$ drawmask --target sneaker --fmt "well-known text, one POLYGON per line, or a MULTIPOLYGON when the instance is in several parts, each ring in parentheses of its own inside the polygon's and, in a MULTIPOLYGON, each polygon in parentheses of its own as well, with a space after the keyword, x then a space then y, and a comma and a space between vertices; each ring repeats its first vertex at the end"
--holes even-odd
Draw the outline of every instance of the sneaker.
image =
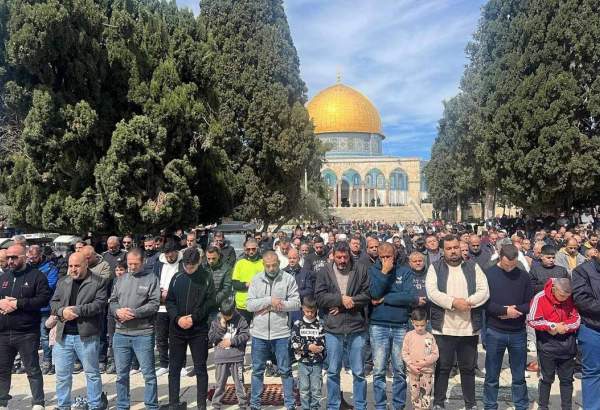
POLYGON ((104 410, 108 409, 108 404, 109 404, 107 396, 105 392, 102 392, 101 395, 101 404, 99 410, 104 410))
POLYGON ((82 363, 78 362, 77 361, 74 365, 73 370, 73 374, 77 374, 82 372, 83 370, 83 368, 82 363))
POLYGON ((159 377, 169 373, 169 370, 167 368, 161 367, 156 370, 156 376, 159 377))
POLYGON ((131 368, 130 373, 130 375, 134 375, 140 373, 140 369, 138 368, 131 368))
POLYGON ((72 410, 88 410, 89 408, 87 401, 87 399, 81 396, 77 396, 74 401, 71 407, 72 410))
POLYGON ((111 362, 112 363, 109 363, 106 369, 106 374, 116 374, 116 369, 115 364, 111 362))
POLYGON ((527 351, 530 352, 536 352, 537 350, 536 345, 533 341, 529 341, 527 344, 527 351))
POLYGON ((476 377, 479 378, 485 378, 485 372, 480 369, 477 366, 474 371, 476 377))
POLYGON ((194 377, 196 376, 196 372, 194 366, 192 366, 188 369, 187 374, 187 376, 190 377, 194 377))
POLYGON ((182 367, 181 371, 180 372, 180 376, 183 377, 187 376, 187 373, 188 371, 186 367, 182 367))

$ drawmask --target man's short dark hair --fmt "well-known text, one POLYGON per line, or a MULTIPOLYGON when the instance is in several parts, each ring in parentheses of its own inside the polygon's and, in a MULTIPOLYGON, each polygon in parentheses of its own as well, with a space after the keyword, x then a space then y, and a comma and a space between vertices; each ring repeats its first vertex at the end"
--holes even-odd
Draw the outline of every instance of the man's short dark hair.
POLYGON ((179 246, 176 241, 172 239, 168 239, 165 243, 164 246, 163 251, 166 255, 166 253, 174 252, 179 250, 179 246))
POLYGON ((235 306, 235 302, 233 298, 229 297, 227 297, 221 302, 220 307, 220 311, 223 315, 230 316, 234 313, 236 309, 235 306))
POLYGON ((544 255, 555 255, 557 252, 556 248, 552 245, 543 245, 541 249, 541 254, 544 255))
POLYGON ((518 252, 519 252, 516 246, 512 244, 506 244, 501 247, 500 252, 500 258, 505 257, 511 261, 512 261, 518 258, 518 252))
POLYGON ((302 302, 302 306, 308 309, 317 309, 317 305, 316 301, 314 297, 310 295, 306 295, 308 296, 305 296, 302 302))
POLYGON ((315 245, 317 243, 324 243, 324 241, 322 237, 318 235, 315 235, 314 240, 315 245))
POLYGON ((334 254, 338 252, 342 252, 348 254, 349 256, 351 252, 350 250, 349 243, 348 245, 347 241, 340 241, 335 244, 333 250, 334 254))
POLYGON ((206 248, 206 253, 217 253, 220 257, 221 255, 221 251, 219 247, 211 245, 212 246, 208 246, 207 250, 206 248))
POLYGON ((215 238, 217 237, 224 238, 224 233, 220 231, 216 231, 213 233, 213 237, 215 238))
MULTIPOLYGON (((444 243, 454 241, 460 240, 459 239, 456 235, 452 234, 447 234, 442 238, 442 242, 444 243)), ((431 236, 436 236, 434 235, 428 235, 428 237, 431 236)))

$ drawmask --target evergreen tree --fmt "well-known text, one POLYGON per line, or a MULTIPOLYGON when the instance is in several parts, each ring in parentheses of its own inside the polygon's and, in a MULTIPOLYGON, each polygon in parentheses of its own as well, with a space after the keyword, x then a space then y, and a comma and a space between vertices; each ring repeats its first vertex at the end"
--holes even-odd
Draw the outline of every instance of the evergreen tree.
POLYGON ((305 107, 306 97, 305 86, 299 75, 299 61, 293 45, 281 0, 202 0, 201 15, 207 26, 208 35, 214 42, 215 51, 211 61, 213 71, 211 77, 214 87, 217 105, 216 110, 219 123, 210 133, 211 144, 222 149, 228 159, 227 167, 232 171, 229 177, 233 193, 236 215, 245 219, 257 216, 266 223, 290 219, 301 199, 300 182, 307 170, 313 185, 319 177, 320 161, 315 161, 319 148, 305 107))

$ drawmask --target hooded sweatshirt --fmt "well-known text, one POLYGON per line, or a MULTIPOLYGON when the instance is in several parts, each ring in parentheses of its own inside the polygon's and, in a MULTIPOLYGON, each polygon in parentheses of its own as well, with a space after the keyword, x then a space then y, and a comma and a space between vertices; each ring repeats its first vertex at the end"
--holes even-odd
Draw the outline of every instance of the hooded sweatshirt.
POLYGON ((226 324, 225 328, 221 326, 219 317, 212 321, 208 336, 209 342, 215 346, 214 351, 214 364, 235 363, 243 363, 247 343, 250 338, 249 327, 245 319, 236 311, 235 311, 232 317, 226 324), (224 339, 229 339, 231 342, 231 347, 227 348, 222 348, 217 345, 224 339))
MULTIPOLYGON (((168 290, 172 279, 178 272, 183 271, 183 267, 181 266, 182 254, 183 253, 179 252, 176 260, 173 264, 168 262, 164 253, 161 253, 158 259, 155 270, 159 279, 159 290, 168 290)), ((167 312, 165 304, 161 303, 158 311, 161 313, 165 313, 167 312)))

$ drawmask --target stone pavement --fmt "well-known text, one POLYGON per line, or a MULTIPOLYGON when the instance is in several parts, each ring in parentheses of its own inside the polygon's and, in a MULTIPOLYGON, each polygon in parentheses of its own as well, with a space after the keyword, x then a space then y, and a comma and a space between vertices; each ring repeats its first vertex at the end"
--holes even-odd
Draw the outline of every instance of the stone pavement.
MULTIPOLYGON (((9 409, 22 410, 31 409, 29 388, 26 375, 13 375, 11 390, 12 399, 9 404, 9 409)), ((507 355, 505 355, 505 367, 501 375, 501 388, 499 394, 499 410, 511 409, 510 376, 507 355)), ((132 410, 144 409, 143 400, 144 381, 142 375, 138 374, 131 376, 131 384, 132 410)), ((460 376, 456 377, 450 381, 448 392, 449 401, 445 407, 450 410, 456 410, 464 408, 460 386, 460 376)), ((183 376, 181 382, 181 389, 182 401, 188 401, 188 408, 195 408, 196 403, 195 382, 195 377, 183 376)), ((56 409, 55 386, 55 376, 44 376, 47 409, 56 409)), ((116 398, 115 383, 116 375, 103 375, 104 390, 107 394, 109 399, 109 408, 114 409, 116 398)), ((527 380, 532 409, 537 409, 537 379, 535 374, 530 373, 527 380)), ((73 397, 86 394, 84 373, 73 376, 73 397)), ((159 377, 159 400, 161 404, 168 402, 168 375, 159 377)), ((346 400, 351 404, 352 379, 350 375, 342 374, 342 383, 346 400)), ((552 389, 550 409, 560 409, 560 402, 558 380, 556 380, 552 389)), ((575 380, 575 388, 574 409, 581 409, 581 384, 579 380, 575 380)), ((483 407, 481 402, 483 383, 483 379, 477 379, 476 391, 479 407, 483 407)), ((373 408, 372 401, 372 377, 368 377, 368 390, 369 408, 373 408)), ((214 365, 209 365, 209 384, 214 382, 214 365)), ((480 368, 483 368, 484 352, 480 350, 479 360, 480 368)), ((264 383, 279 383, 278 378, 266 378, 264 383)), ((245 375, 246 384, 250 382, 250 370, 249 365, 245 375)), ((283 406, 269 406, 264 409, 283 409, 283 406)), ((391 379, 388 379, 388 389, 391 389, 391 379)), ((250 363, 250 358, 248 353, 246 363, 250 363)), ((529 360, 533 359, 535 355, 529 354, 529 360)), ((191 363, 191 357, 188 357, 187 363, 191 363)), ((233 409, 238 406, 223 407, 233 409)), ((212 363, 211 354, 208 362, 212 363)), ((406 409, 412 409, 409 404, 406 409)), ((387 397, 391 397, 390 391, 387 397)))

